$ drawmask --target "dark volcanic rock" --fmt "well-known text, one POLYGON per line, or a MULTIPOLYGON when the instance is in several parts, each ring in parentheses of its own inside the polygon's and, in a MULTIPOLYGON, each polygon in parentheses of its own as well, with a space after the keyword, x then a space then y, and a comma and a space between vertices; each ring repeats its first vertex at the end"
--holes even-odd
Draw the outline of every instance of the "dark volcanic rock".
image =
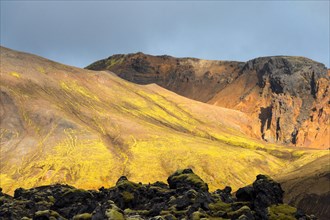
POLYGON ((255 196, 255 191, 253 187, 251 186, 245 186, 247 187, 240 188, 236 193, 236 197, 238 201, 246 201, 250 202, 254 200, 255 196))
POLYGON ((74 216, 75 215, 85 213, 90 213, 95 209, 97 205, 97 201, 95 201, 94 196, 89 191, 78 189, 67 190, 61 197, 59 197, 51 208, 54 210, 58 210, 59 213, 70 218, 74 216))
POLYGON ((237 191, 236 196, 238 201, 243 201, 251 203, 259 218, 263 219, 267 218, 267 211, 266 209, 272 205, 283 204, 283 196, 284 192, 281 187, 279 183, 276 182, 267 176, 263 175, 258 175, 256 181, 252 184, 254 185, 241 188, 237 191))
POLYGON ((287 93, 294 96, 302 97, 306 95, 311 95, 312 99, 316 97, 317 88, 318 86, 316 82, 321 78, 327 77, 327 71, 326 67, 322 64, 303 57, 274 56, 272 57, 264 57, 251 60, 246 63, 242 70, 241 74, 248 72, 255 71, 257 75, 258 79, 258 85, 262 88, 266 86, 267 82, 270 82, 270 87, 273 92, 277 94, 283 93, 287 93))
POLYGON ((281 185, 273 180, 269 177, 264 175, 258 175, 256 180, 253 184, 253 186, 255 194, 255 203, 254 203, 256 207, 267 207, 271 205, 276 204, 283 203, 283 196, 284 192, 281 187, 281 185))
POLYGON ((168 178, 169 186, 161 182, 157 182, 153 184, 138 184, 130 181, 125 177, 120 177, 115 186, 107 189, 102 187, 99 191, 90 191, 78 189, 67 185, 56 185, 33 188, 28 190, 20 188, 15 191, 15 196, 11 197, 0 192, 0 219, 15 219, 60 220, 70 219, 79 220, 101 220, 106 219, 110 220, 139 219, 196 219, 206 218, 239 219, 274 219, 278 216, 289 219, 311 219, 310 217, 292 207, 282 204, 283 192, 280 185, 265 175, 258 175, 252 186, 240 189, 237 193, 237 200, 232 196, 230 186, 209 194, 207 184, 190 169, 184 169, 176 172, 168 178))
POLYGON ((222 190, 219 189, 215 191, 215 194, 218 194, 221 200, 222 201, 226 203, 232 203, 233 201, 233 199, 231 193, 232 190, 231 187, 227 186, 222 190))

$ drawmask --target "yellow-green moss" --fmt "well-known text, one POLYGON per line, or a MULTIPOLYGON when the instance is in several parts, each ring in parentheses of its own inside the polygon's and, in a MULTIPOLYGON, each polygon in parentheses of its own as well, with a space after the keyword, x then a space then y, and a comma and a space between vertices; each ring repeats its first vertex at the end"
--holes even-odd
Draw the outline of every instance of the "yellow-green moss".
POLYGON ((65 196, 70 193, 79 194, 89 194, 91 197, 92 195, 89 191, 82 189, 77 189, 73 188, 75 189, 69 189, 62 195, 65 196))
POLYGON ((52 203, 56 202, 55 201, 55 198, 52 196, 47 196, 48 200, 52 203))
POLYGON ((40 66, 36 68, 38 69, 37 70, 39 73, 46 74, 46 72, 44 68, 40 66))
POLYGON ((286 204, 283 204, 279 205, 274 205, 268 208, 268 214, 269 220, 295 220, 295 214, 297 210, 297 209, 286 204))
POLYGON ((109 210, 109 208, 106 212, 106 216, 108 217, 108 220, 123 220, 125 219, 123 215, 123 214, 116 210, 113 209, 109 210))
POLYGON ((16 77, 16 78, 20 78, 21 76, 21 74, 17 72, 11 72, 10 75, 16 77))
POLYGON ((61 216, 56 212, 51 210, 43 210, 41 211, 37 211, 35 214, 36 217, 42 216, 46 216, 48 215, 52 217, 56 217, 57 218, 61 216))
POLYGON ((175 173, 178 174, 180 174, 172 177, 172 179, 173 181, 184 180, 191 183, 196 186, 199 187, 204 190, 208 190, 208 186, 207 185, 200 177, 193 173, 183 174, 182 175, 183 170, 179 170, 175 173))
POLYGON ((210 210, 215 211, 219 211, 230 212, 231 210, 231 204, 225 203, 221 201, 216 201, 218 202, 209 204, 209 206, 210 210))
POLYGON ((193 213, 192 216, 192 220, 201 220, 199 219, 204 218, 207 216, 197 211, 193 213))
POLYGON ((124 191, 122 194, 123 198, 125 202, 129 202, 133 200, 134 199, 134 195, 131 193, 127 191, 124 191))
POLYGON ((117 59, 113 58, 106 61, 106 68, 109 68, 113 66, 121 64, 124 60, 123 56, 122 58, 117 59))
POLYGON ((92 214, 88 213, 82 213, 84 214, 79 214, 73 217, 73 220, 90 220, 92 218, 92 214))
POLYGON ((140 187, 139 184, 126 180, 123 180, 119 182, 116 185, 116 187, 123 189, 138 189, 136 188, 140 187))
POLYGON ((251 211, 249 207, 248 206, 244 206, 239 209, 235 211, 228 212, 228 216, 231 217, 239 216, 247 212, 251 211))
POLYGON ((128 208, 124 210, 124 213, 128 215, 148 215, 149 213, 149 211, 147 210, 133 210, 128 208))

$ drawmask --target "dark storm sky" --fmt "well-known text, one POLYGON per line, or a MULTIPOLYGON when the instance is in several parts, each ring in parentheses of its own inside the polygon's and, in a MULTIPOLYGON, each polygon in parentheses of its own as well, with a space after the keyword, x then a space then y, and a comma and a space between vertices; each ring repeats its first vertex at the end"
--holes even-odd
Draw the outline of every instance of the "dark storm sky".
POLYGON ((1 1, 1 45, 7 47, 36 54, 56 61, 75 66, 83 67, 99 59, 107 57, 113 54, 122 53, 142 52, 155 55, 164 54, 180 57, 195 57, 207 59, 245 61, 259 56, 278 55, 294 55, 305 56, 330 66, 329 55, 329 1, 207 1, 172 1, 168 2, 162 1, 67 1, 1 1))

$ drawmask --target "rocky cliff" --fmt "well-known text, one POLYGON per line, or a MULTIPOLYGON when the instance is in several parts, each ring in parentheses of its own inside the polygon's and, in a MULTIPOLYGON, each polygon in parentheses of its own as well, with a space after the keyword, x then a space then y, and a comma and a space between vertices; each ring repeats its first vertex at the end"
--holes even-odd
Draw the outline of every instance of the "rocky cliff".
POLYGON ((237 62, 215 61, 202 60, 191 58, 177 58, 166 56, 152 56, 138 53, 125 55, 115 55, 103 60, 98 61, 85 68, 96 70, 111 70, 121 77, 130 81, 141 84, 156 83, 161 86, 189 98, 228 108, 239 110, 251 116, 252 122, 252 134, 268 142, 298 146, 324 149, 329 147, 329 76, 324 65, 303 57, 278 56, 257 58, 245 63, 237 62))
POLYGON ((322 149, 329 148, 329 78, 326 67, 324 65, 303 57, 289 57, 279 56, 277 57, 270 57, 258 58, 247 62, 239 73, 239 77, 230 85, 215 96, 209 103, 221 106, 236 109, 249 114, 259 122, 253 125, 256 133, 260 130, 259 136, 266 141, 305 147, 322 148, 322 149))

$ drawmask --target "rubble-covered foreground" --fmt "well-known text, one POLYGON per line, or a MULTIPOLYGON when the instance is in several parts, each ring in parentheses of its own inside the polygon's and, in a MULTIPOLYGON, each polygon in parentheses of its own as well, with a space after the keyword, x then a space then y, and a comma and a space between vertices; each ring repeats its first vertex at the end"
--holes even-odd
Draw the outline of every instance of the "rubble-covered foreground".
POLYGON ((218 189, 210 194, 206 183, 190 169, 175 171, 167 180, 168 184, 161 182, 150 184, 135 183, 130 181, 125 176, 120 177, 115 186, 111 188, 101 188, 97 191, 78 189, 71 186, 58 184, 27 189, 20 188, 15 190, 14 197, 0 193, 0 219, 32 219, 39 220, 90 219, 94 220, 111 219, 117 220, 126 219, 134 220, 145 219, 163 220, 186 219, 238 219, 242 220, 263 219, 317 219, 313 216, 308 216, 295 208, 283 203, 283 191, 279 183, 264 175, 258 175, 253 184, 239 189, 234 196, 231 192, 231 188, 227 186, 222 190, 218 189))

